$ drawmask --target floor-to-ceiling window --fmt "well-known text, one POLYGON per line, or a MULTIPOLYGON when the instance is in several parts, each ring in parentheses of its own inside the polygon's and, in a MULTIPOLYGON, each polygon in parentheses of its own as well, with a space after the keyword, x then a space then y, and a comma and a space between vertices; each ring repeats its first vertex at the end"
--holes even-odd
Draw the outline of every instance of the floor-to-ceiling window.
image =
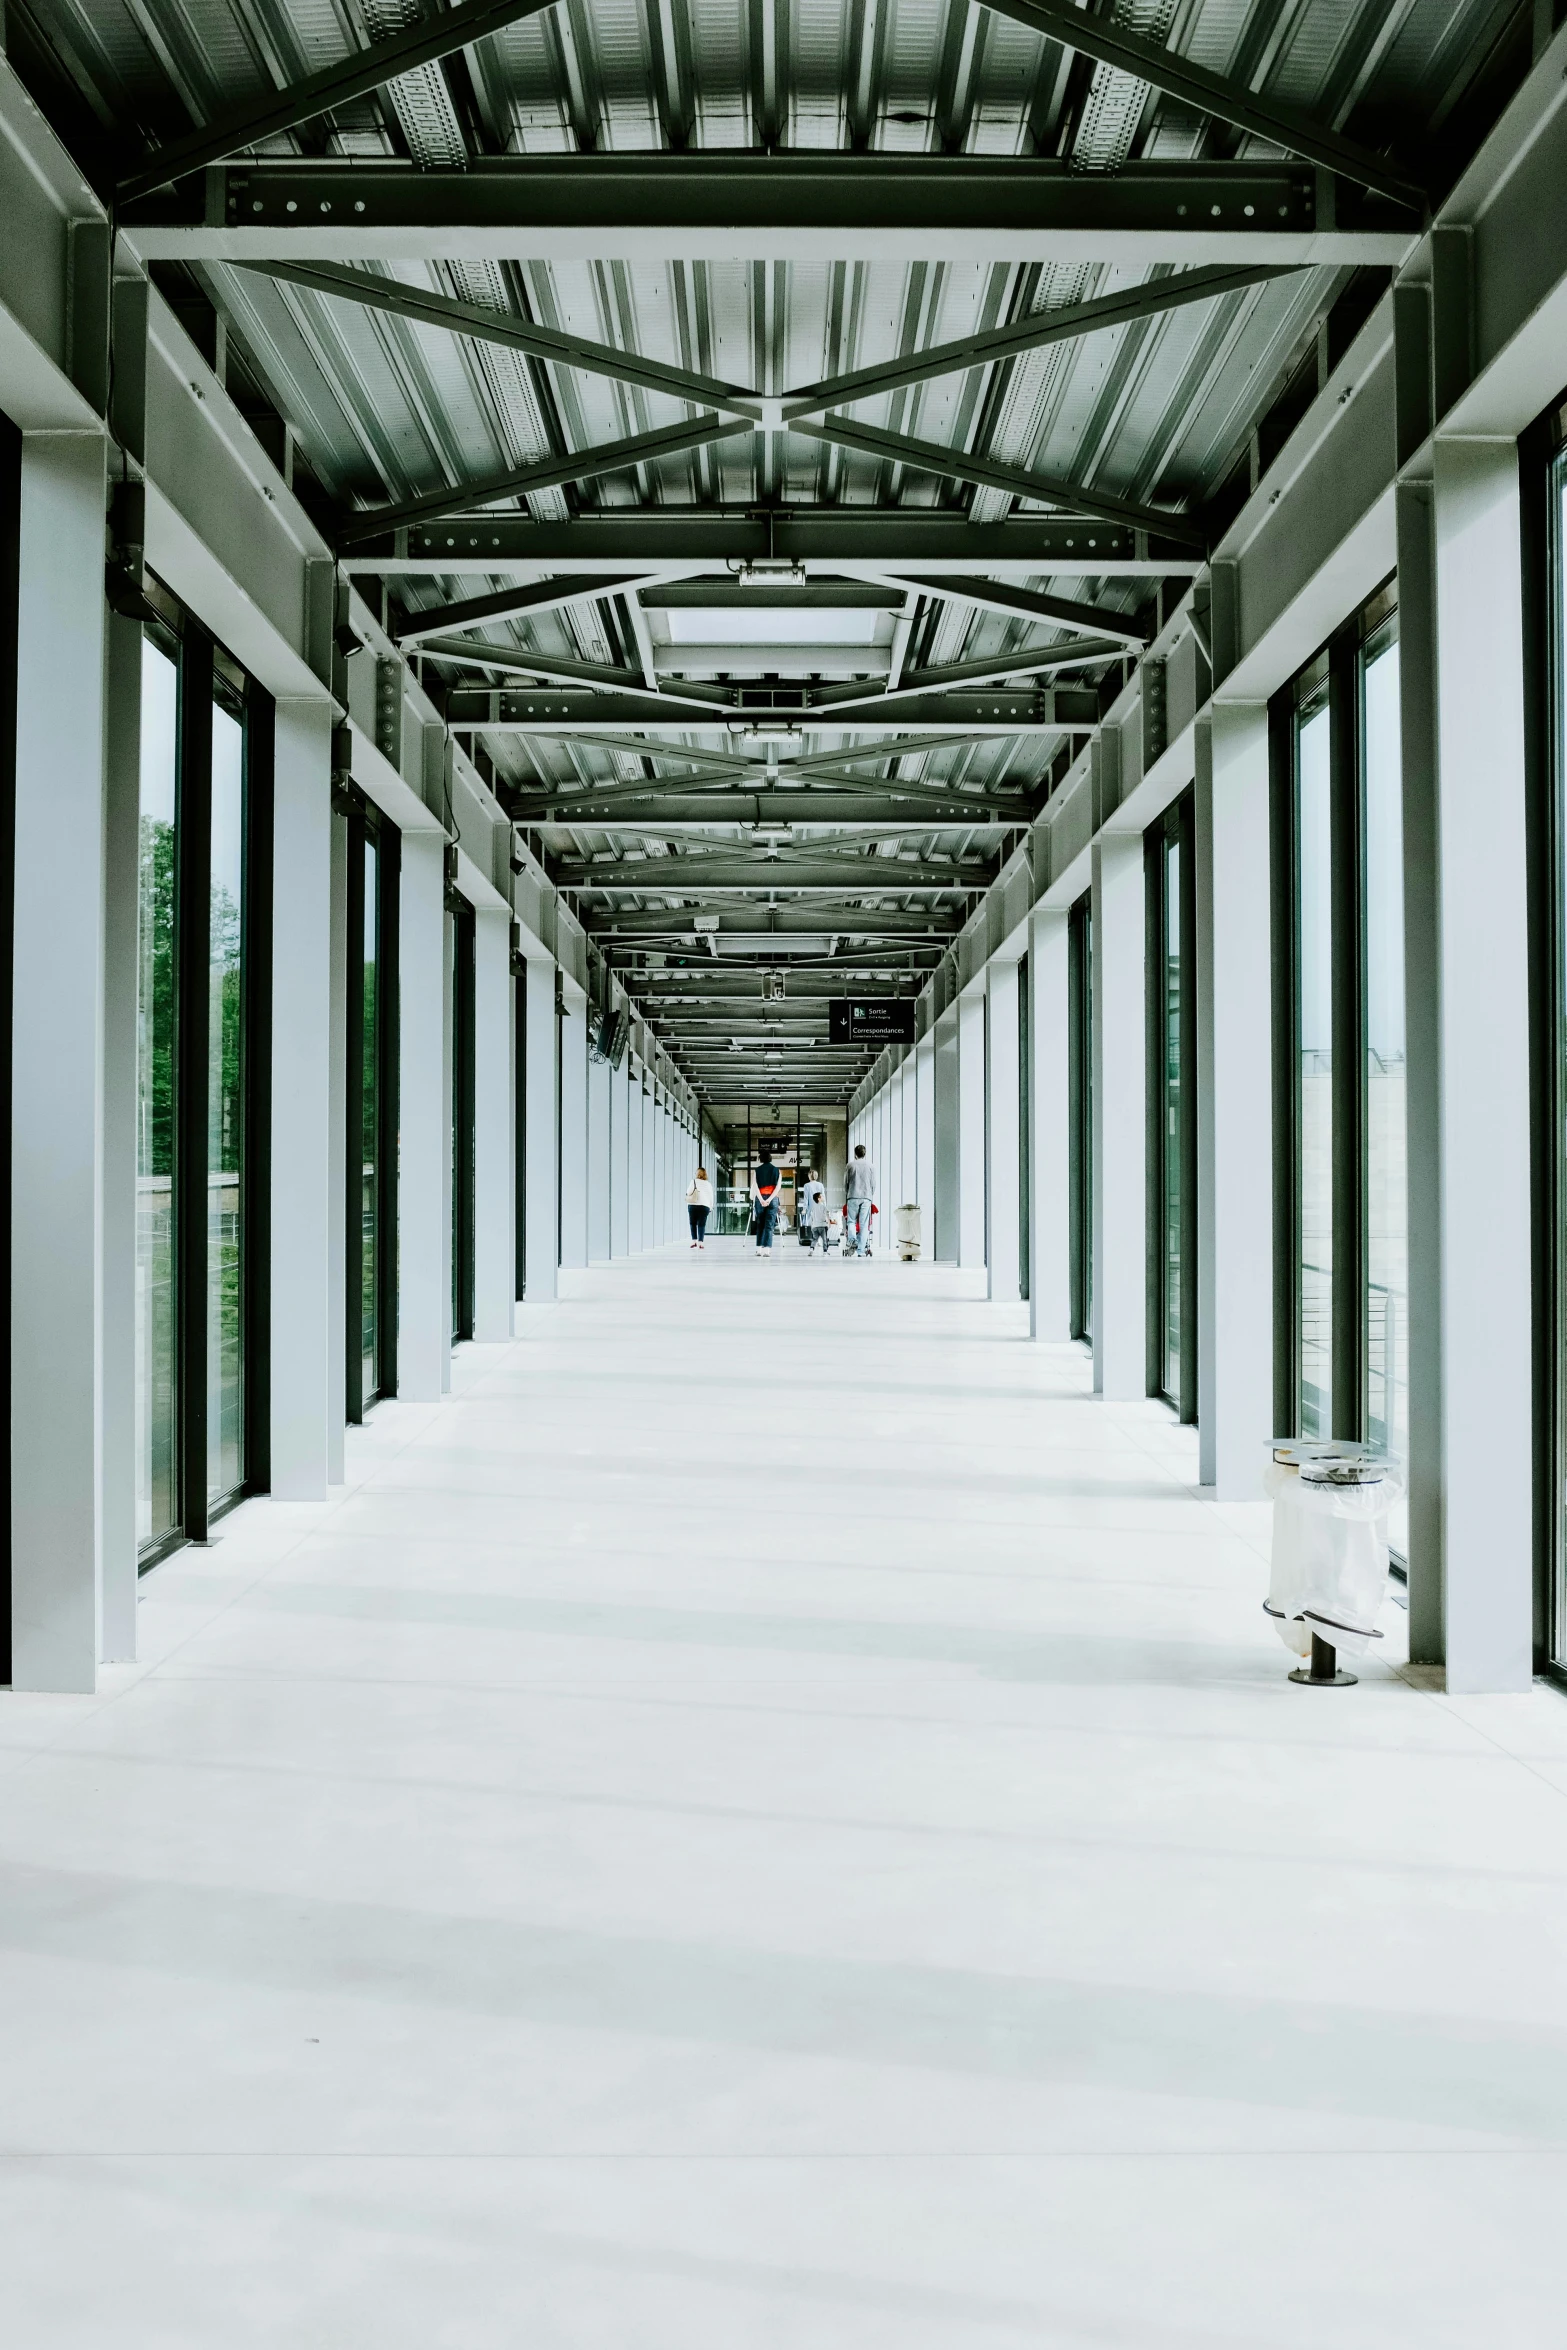
MULTIPOLYGON (((1357 687, 1360 748, 1363 897, 1363 1132, 1365 1163, 1365 1427, 1368 1440, 1402 1461, 1408 1458, 1409 1418, 1406 1072, 1404 989, 1403 846, 1397 616, 1392 612, 1368 630, 1359 649, 1357 687)), ((1402 1554, 1407 1546, 1407 1504, 1398 1505, 1391 1528, 1392 1546, 1402 1554)))
POLYGON ((356 795, 346 816, 347 919, 346 1274, 346 1405, 349 1422, 360 1422, 368 1406, 396 1389, 397 1221, 400 835, 394 825, 356 795))
POLYGON ((475 1314, 475 1148, 475 919, 472 907, 459 899, 451 915, 452 1221, 452 1339, 454 1343, 473 1338, 475 1314))
POLYGON ((1546 659, 1549 712, 1547 735, 1550 770, 1548 855, 1541 858, 1547 914, 1541 928, 1549 950, 1539 958, 1549 968, 1548 1044, 1543 1052, 1542 1108, 1550 1127, 1541 1187, 1549 1201, 1545 1247, 1551 1266, 1551 1304, 1544 1308, 1546 1331, 1541 1385, 1551 1393, 1550 1424, 1539 1432, 1547 1459, 1545 1508, 1548 1585, 1544 1597, 1544 1647, 1557 1671, 1567 1669, 1567 403, 1550 421, 1553 450, 1546 472, 1546 659))
POLYGON ((271 984, 254 865, 269 874, 271 704, 208 635, 157 590, 166 621, 147 621, 142 641, 138 875, 136 1371, 135 1395, 137 1532, 145 1564, 180 1539, 204 1539, 210 1519, 253 1485, 252 1432, 266 1393, 265 1365, 250 1363, 264 1295, 266 1218, 247 1209, 247 1170, 266 1155, 251 1139, 265 1124, 266 1028, 257 1025, 257 993, 271 984), (259 912, 264 951, 250 950, 259 912))
POLYGON ((1197 1405, 1195 1024, 1194 957, 1195 872, 1192 848, 1192 799, 1187 792, 1146 833, 1149 1119, 1149 1393, 1163 1396, 1185 1422, 1195 1421, 1197 1405))
POLYGON ((136 1328, 136 1497, 138 1541, 144 1552, 164 1543, 179 1525, 178 1342, 174 1224, 176 948, 175 925, 175 834, 178 739, 178 644, 148 627, 142 640, 138 904, 136 1328))
POLYGON ((243 953, 245 744, 243 692, 215 670, 211 727, 207 1021, 206 1292, 207 1314, 207 1498, 212 1505, 238 1492, 244 1481, 244 1276, 242 1166, 244 1137, 243 953))
POLYGON ((1091 1339, 1093 1304, 1093 1244, 1092 959, 1092 899, 1086 891, 1069 910, 1068 926, 1068 1095, 1069 1130, 1071 1335, 1078 1339, 1091 1339))
MULTIPOLYGON (((1275 924, 1281 933, 1275 1030, 1289 1054, 1289 1083, 1276 1099, 1283 1126, 1276 1245, 1286 1256, 1288 1277, 1278 1286, 1276 1417, 1302 1434, 1365 1440, 1405 1459, 1408 1442, 1408 1316, 1402 797, 1397 616, 1391 591, 1384 591, 1346 624, 1292 683, 1275 714, 1275 924)), ((1401 1508, 1392 1530, 1394 1549, 1402 1550, 1407 1520, 1401 1508)))
POLYGON ((1333 1434, 1333 906, 1331 725, 1327 655, 1323 656, 1298 684, 1294 726, 1297 974, 1293 1052, 1295 1093, 1298 1233, 1295 1270, 1299 1419, 1304 1435, 1333 1434))

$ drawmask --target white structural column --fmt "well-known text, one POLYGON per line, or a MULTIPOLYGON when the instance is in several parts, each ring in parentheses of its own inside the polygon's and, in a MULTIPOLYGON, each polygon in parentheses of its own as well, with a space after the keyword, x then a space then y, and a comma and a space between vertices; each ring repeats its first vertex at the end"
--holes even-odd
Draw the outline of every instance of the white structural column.
POLYGON ((446 942, 444 837, 437 833, 408 832, 403 835, 400 896, 398 1265, 399 1269, 398 1383, 400 1396, 414 1401, 432 1401, 443 1393, 448 1379, 451 1320, 450 1156, 452 1123, 447 1026, 450 960, 446 942))
POLYGON ((586 1245, 588 1262, 605 1262, 610 1258, 611 1138, 610 1134, 612 1074, 607 1062, 589 1056, 586 1071, 586 1183, 587 1205, 586 1245))
POLYGON ((629 1080, 626 1169, 627 1225, 627 1254, 638 1254, 643 1246, 644 1172, 643 1125, 645 1100, 640 1065, 632 1065, 628 1056, 629 1080))
POLYGON ((934 1095, 934 1256, 938 1262, 958 1263, 961 1171, 959 1129, 959 1058, 958 1007, 952 1004, 939 1016, 934 1029, 933 1091, 934 1095))
POLYGON ((1222 1501, 1259 1499, 1273 1417, 1271 989, 1269 740, 1266 704, 1217 702, 1197 727, 1194 820, 1196 921, 1197 1319, 1199 1477, 1222 1501))
POLYGON ((581 1268, 589 1260, 589 1108, 588 1104, 587 1003, 581 991, 567 985, 565 1015, 560 1028, 561 1075, 560 1226, 562 1267, 581 1268))
POLYGON ((650 1249, 659 1245, 662 1236, 659 1227, 660 1202, 657 1175, 658 1164, 657 1139, 660 1114, 656 1089, 650 1078, 644 1091, 644 1148, 643 1152, 644 1248, 650 1249))
POLYGON ((977 986, 958 1000, 959 1171, 958 1190, 958 1262, 967 1269, 983 1266, 986 1256, 986 1002, 983 987, 977 986))
POLYGON ((1027 979, 1028 1082, 1029 1280, 1030 1337, 1041 1342, 1064 1342, 1072 1335, 1072 1308, 1069 921, 1067 912, 1037 908, 1030 916, 1027 979))
POLYGON ((610 1089, 609 1158, 610 1256, 619 1259, 630 1252, 628 1186, 631 1103, 631 1076, 628 1055, 611 1074, 610 1089))
POLYGON ((985 1098, 985 1139, 988 1296, 994 1302, 1015 1303, 1019 1296, 1020 1207, 1019 1203, 1020 1125, 1018 964, 991 962, 986 973, 987 1048, 985 1098))
POLYGON ((1095 1391, 1112 1400, 1139 1398, 1147 1393, 1145 895, 1141 834, 1102 836, 1092 850, 1093 967, 1091 1025, 1093 1201, 1093 1334, 1095 1391))
POLYGON ((511 919, 506 908, 481 907, 475 913, 474 978, 474 1213, 475 1339, 503 1340, 513 1336, 515 1296, 515 1086, 514 987, 511 974, 511 919))
POLYGON ((935 1036, 933 1031, 918 1040, 914 1053, 916 1093, 916 1151, 914 1196, 922 1210, 923 1255, 932 1259, 936 1254, 935 1036))
POLYGON ((1437 440, 1434 492, 1437 661, 1439 918, 1442 1494, 1445 1663, 1450 1690, 1523 1690, 1531 1681, 1533 1528, 1529 990, 1520 485, 1515 443, 1437 440))
POLYGON ((104 813, 102 678, 104 671, 103 531, 105 462, 101 439, 50 436, 24 440, 21 474, 14 930, 15 1016, 13 1020, 11 1390, 13 1681, 18 1690, 91 1691, 100 1658, 100 1402, 104 813))
POLYGON ((526 1039, 525 1070, 525 1274, 523 1296, 528 1305, 550 1303, 557 1297, 558 1219, 557 1184, 558 1025, 555 998, 556 971, 552 959, 528 960, 525 995, 526 1039))
MULTIPOLYGON (((328 1028, 320 1013, 330 994, 331 706, 324 700, 277 702, 274 723, 274 871, 288 882, 274 888, 271 1124, 270 1433, 272 1493, 281 1500, 322 1500, 328 1481, 331 1390, 333 1293, 329 1281, 333 1109, 328 1028)), ((400 1078, 404 1129, 408 1121, 406 1035, 411 978, 406 942, 402 952, 404 1058, 400 1078)), ((400 933, 408 936, 408 845, 405 839, 400 933)), ((409 1145, 403 1144, 399 1214, 408 1184, 409 1145)), ((407 1393, 408 1364, 399 1339, 399 1381, 407 1393)))

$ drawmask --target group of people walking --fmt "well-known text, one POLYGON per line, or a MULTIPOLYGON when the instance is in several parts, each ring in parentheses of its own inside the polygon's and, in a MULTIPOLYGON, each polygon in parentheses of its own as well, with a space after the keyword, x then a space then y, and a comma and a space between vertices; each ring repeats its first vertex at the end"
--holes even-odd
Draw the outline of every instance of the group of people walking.
MULTIPOLYGON (((863 1144, 857 1144, 847 1172, 843 1236, 844 1253, 865 1257, 870 1253, 874 1217, 878 1213, 875 1172, 863 1144)), ((751 1191, 751 1232, 757 1256, 771 1255, 780 1205, 781 1173, 766 1145, 754 1167, 751 1191)), ((825 1257, 830 1244, 831 1220, 826 1188, 815 1168, 811 1168, 798 1198, 800 1232, 814 1255, 818 1242, 825 1257)), ((686 1195, 692 1250, 704 1251, 707 1221, 714 1204, 714 1190, 705 1167, 699 1166, 686 1195)))

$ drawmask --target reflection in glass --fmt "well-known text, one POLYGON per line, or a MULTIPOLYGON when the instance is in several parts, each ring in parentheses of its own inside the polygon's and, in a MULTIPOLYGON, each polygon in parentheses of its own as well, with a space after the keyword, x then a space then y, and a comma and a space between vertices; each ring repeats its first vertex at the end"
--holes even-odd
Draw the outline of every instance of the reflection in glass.
POLYGON ((1301 1432, 1307 1435, 1332 1435, 1333 1168, 1332 1067, 1332 962, 1329 715, 1326 691, 1302 710, 1297 722, 1298 950, 1297 1051, 1300 1248, 1297 1297, 1300 1362, 1301 1432))
POLYGON ((220 699, 213 707, 209 922, 207 1235, 207 1489, 211 1500, 233 1493, 243 1481, 242 1226, 241 914, 243 873, 244 737, 240 721, 220 699))
POLYGON ((361 1316, 362 1400, 366 1405, 381 1391, 377 1312, 379 1263, 378 1196, 379 1070, 378 1031, 378 849, 374 836, 366 836, 364 847, 360 1109, 361 1316))
POLYGON ((1163 866, 1165 975, 1164 994, 1164 1146, 1163 1153, 1164 1309, 1164 1393, 1178 1407, 1181 1399, 1182 1328, 1181 1293, 1182 1253, 1183 1118, 1185 1113, 1181 1044, 1181 842, 1173 837, 1165 845, 1163 866))
POLYGON ((142 644, 138 904, 137 1184, 135 1330, 136 1521, 139 1545, 155 1544, 174 1529, 177 1512, 177 1366, 173 1197, 175 1117, 175 851, 178 679, 175 661, 148 635, 142 644))
MULTIPOLYGON (((1403 893, 1398 641, 1392 625, 1369 642, 1361 671, 1364 834, 1366 1245, 1367 1283, 1367 1438, 1405 1462, 1408 1458, 1408 1307, 1403 893)), ((1407 1548, 1407 1505, 1400 1505, 1390 1529, 1393 1547, 1402 1554, 1407 1548)))

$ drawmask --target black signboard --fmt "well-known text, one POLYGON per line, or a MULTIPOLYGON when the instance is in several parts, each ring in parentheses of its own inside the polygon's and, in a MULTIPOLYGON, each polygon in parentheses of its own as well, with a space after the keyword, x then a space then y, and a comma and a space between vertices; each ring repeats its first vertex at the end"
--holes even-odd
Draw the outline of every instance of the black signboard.
POLYGON ((829 1000, 829 1032, 832 1043, 898 1044, 915 1042, 915 1004, 912 998, 867 1001, 829 1000))

